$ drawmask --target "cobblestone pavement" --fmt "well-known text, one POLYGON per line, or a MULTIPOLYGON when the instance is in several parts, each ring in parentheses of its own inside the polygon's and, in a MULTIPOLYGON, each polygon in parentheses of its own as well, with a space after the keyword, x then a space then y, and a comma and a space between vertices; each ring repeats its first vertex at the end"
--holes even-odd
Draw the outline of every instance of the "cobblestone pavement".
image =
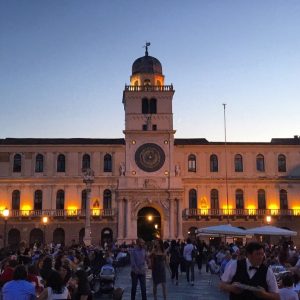
MULTIPOLYGON (((193 286, 188 285, 186 281, 185 273, 179 274, 179 285, 177 286, 171 282, 171 281, 168 275, 167 280, 167 299, 182 300, 227 300, 228 296, 220 291, 218 287, 219 279, 217 275, 212 275, 203 271, 199 275, 198 270, 195 270, 195 285, 193 286)), ((124 294, 122 300, 130 300, 131 283, 130 272, 130 267, 126 267, 118 270, 118 275, 115 287, 120 287, 124 289, 124 294)), ((148 271, 146 276, 147 296, 148 299, 153 299, 152 284, 152 280, 151 271, 148 271)), ((163 299, 162 294, 162 289, 160 284, 158 287, 158 299, 163 299)), ((141 299, 140 288, 138 284, 137 291, 136 300, 141 299)), ((109 297, 104 295, 96 299, 109 299, 109 297)))

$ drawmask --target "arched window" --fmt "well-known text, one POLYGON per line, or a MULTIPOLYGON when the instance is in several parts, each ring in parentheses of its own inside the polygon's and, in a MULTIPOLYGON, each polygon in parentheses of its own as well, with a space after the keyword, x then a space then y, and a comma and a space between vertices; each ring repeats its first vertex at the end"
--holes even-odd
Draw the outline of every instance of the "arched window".
POLYGON ((42 191, 40 190, 36 190, 34 194, 34 210, 42 210, 42 191))
POLYGON ((65 195, 64 191, 63 190, 59 190, 57 191, 56 200, 56 209, 64 209, 65 195))
POLYGON ((149 109, 148 100, 147 98, 143 98, 142 101, 142 114, 149 114, 149 109))
POLYGON ((237 189, 236 192, 236 209, 244 209, 244 198, 243 191, 241 189, 237 189))
POLYGON ((150 99, 150 114, 156 114, 157 112, 157 100, 155 98, 151 98, 153 99, 150 99))
POLYGON ((219 209, 219 197, 218 190, 216 189, 212 189, 210 193, 210 197, 211 209, 219 209))
POLYGON ((59 154, 57 160, 57 172, 65 172, 65 155, 61 154, 59 154))
POLYGON ((65 241, 65 232, 63 228, 56 228, 53 232, 53 240, 54 244, 59 244, 64 245, 65 241))
POLYGON ((87 197, 87 191, 88 190, 84 189, 81 194, 81 209, 84 210, 86 209, 87 197))
POLYGON ((14 190, 12 193, 12 210, 20 210, 20 191, 18 190, 14 190))
POLYGON ((288 200, 287 191, 283 189, 281 189, 280 192, 280 209, 284 209, 284 210, 288 209, 288 200))
POLYGON ((84 154, 82 158, 82 171, 85 171, 90 168, 90 155, 88 154, 84 154))
POLYGON ((243 172, 243 160, 242 155, 238 154, 236 154, 234 160, 235 168, 235 172, 243 172))
POLYGON ((104 172, 112 172, 112 156, 110 154, 106 154, 104 157, 104 172))
POLYGON ((258 209, 266 209, 266 197, 265 190, 261 189, 260 190, 259 189, 257 193, 258 205, 258 209))
POLYGON ((190 154, 188 157, 188 172, 196 172, 196 156, 194 154, 190 154))
POLYGON ((262 172, 266 171, 265 170, 264 156, 262 154, 258 154, 256 157, 256 167, 257 171, 262 172))
POLYGON ((285 155, 281 154, 279 155, 278 156, 278 172, 286 172, 286 159, 285 155))
POLYGON ((218 172, 218 159, 217 155, 214 154, 210 156, 210 172, 218 172))
POLYGON ((189 192, 189 208, 192 209, 197 209, 197 191, 195 189, 191 189, 189 192))
POLYGON ((13 168, 13 172, 21 172, 21 156, 20 154, 16 154, 14 155, 13 168))
POLYGON ((112 207, 112 194, 110 190, 106 189, 103 193, 103 208, 106 209, 111 209, 112 207))
POLYGON ((150 86, 151 84, 151 83, 150 79, 145 79, 144 82, 144 86, 150 86))
POLYGON ((42 154, 38 154, 36 155, 35 168, 35 172, 40 173, 38 172, 43 172, 43 163, 44 159, 42 154))
POLYGON ((156 85, 159 86, 161 86, 161 81, 157 80, 157 81, 156 85))

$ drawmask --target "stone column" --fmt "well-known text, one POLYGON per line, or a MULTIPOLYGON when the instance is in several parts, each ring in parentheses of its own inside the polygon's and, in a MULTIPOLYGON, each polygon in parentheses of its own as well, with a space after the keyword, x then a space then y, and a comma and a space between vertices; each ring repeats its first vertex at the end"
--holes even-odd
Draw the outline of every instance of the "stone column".
POLYGON ((117 217, 118 227, 117 238, 118 240, 122 240, 123 238, 123 229, 124 225, 123 214, 123 199, 118 199, 118 203, 117 201, 118 206, 117 217))
POLYGON ((178 221, 177 236, 178 239, 183 239, 182 226, 182 201, 181 199, 177 199, 177 217, 178 221))
POLYGON ((126 205, 126 238, 128 239, 132 238, 132 234, 131 221, 131 201, 128 199, 127 198, 126 205))
POLYGON ((169 239, 174 239, 174 199, 171 199, 170 197, 169 202, 169 239))

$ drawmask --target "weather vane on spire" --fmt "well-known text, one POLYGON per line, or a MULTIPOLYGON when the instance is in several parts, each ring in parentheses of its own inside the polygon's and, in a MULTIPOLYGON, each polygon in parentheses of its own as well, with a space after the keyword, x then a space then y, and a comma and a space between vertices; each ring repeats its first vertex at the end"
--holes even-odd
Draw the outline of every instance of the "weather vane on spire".
POLYGON ((146 49, 145 52, 145 56, 148 56, 148 47, 152 44, 150 42, 146 42, 145 46, 142 46, 146 49))

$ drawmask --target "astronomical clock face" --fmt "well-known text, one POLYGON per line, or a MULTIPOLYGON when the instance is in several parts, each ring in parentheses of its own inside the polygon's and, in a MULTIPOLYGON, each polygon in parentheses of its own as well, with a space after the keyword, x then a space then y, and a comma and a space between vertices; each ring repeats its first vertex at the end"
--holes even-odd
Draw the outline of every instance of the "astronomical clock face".
POLYGON ((138 167, 144 171, 149 172, 154 172, 159 170, 163 165, 165 161, 165 154, 162 148, 159 146, 155 144, 151 143, 146 143, 148 144, 141 145, 137 150, 135 154, 135 161, 138 167))

